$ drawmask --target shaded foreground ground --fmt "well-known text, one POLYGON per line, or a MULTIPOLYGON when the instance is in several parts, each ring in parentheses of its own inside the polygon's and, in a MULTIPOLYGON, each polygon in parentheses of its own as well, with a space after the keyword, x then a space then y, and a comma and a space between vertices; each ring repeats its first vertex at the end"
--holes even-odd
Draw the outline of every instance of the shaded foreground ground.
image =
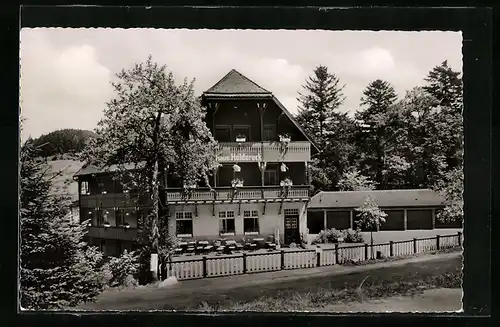
MULTIPOLYGON (((96 303, 88 304, 78 308, 85 310, 206 310, 243 310, 268 311, 289 310, 352 311, 356 305, 352 304, 342 308, 341 302, 361 301, 365 302, 370 299, 387 298, 396 295, 404 295, 420 293, 427 288, 460 287, 456 280, 461 271, 462 263, 461 253, 453 252, 388 262, 359 266, 336 266, 227 277, 205 279, 181 282, 173 287, 160 289, 151 287, 121 290, 109 290, 102 294, 96 303), (285 308, 280 303, 288 303, 285 308)), ((434 311, 459 310, 460 306, 453 308, 441 307, 435 302, 434 311)), ((372 302, 366 305, 385 306, 383 304, 372 302)), ((388 308, 381 311, 408 311, 388 308)), ((401 304, 401 301, 395 300, 392 305, 401 304)), ((371 311, 358 308, 354 311, 371 311)), ((385 307, 390 306, 390 302, 386 302, 385 307)))

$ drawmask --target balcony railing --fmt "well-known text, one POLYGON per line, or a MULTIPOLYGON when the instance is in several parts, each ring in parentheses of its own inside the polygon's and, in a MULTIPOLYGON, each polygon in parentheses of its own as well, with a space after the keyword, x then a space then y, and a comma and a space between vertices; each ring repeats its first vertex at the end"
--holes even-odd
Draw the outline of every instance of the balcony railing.
POLYGON ((130 241, 134 241, 137 238, 138 232, 137 228, 114 227, 88 226, 88 232, 87 236, 92 238, 109 239, 130 241))
POLYGON ((217 151, 217 160, 220 162, 256 162, 260 161, 269 162, 301 162, 310 161, 310 154, 311 146, 309 142, 303 141, 299 141, 295 142, 290 142, 286 147, 282 147, 278 142, 256 142, 234 143, 219 143, 217 151))
POLYGON ((293 186, 285 192, 283 187, 273 186, 266 186, 262 187, 254 186, 240 187, 236 193, 235 193, 233 188, 227 187, 218 187, 213 192, 208 189, 194 189, 188 197, 184 195, 181 189, 169 189, 167 192, 167 202, 186 201, 226 201, 230 200, 234 201, 243 200, 268 200, 291 199, 305 199, 309 197, 309 186, 293 186))

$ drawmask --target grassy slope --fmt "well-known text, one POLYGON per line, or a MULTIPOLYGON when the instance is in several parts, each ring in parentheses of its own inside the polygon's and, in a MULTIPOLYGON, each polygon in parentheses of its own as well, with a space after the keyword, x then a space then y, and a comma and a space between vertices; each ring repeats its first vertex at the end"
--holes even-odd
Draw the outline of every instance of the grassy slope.
POLYGON ((82 162, 74 160, 53 160, 48 162, 50 169, 49 173, 54 175, 61 171, 62 172, 60 176, 56 176, 53 181, 54 183, 53 187, 55 192, 63 192, 67 194, 71 194, 73 200, 78 200, 78 185, 73 179, 74 174, 84 166, 82 162))

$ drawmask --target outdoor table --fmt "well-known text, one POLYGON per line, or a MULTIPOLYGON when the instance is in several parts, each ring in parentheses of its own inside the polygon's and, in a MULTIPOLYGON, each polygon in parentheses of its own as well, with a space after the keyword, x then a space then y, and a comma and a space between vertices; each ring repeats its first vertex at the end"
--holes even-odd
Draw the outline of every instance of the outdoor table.
POLYGON ((239 244, 241 243, 236 243, 236 248, 239 252, 240 251, 244 248, 243 245, 239 244))
POLYGON ((276 244, 272 243, 271 243, 269 244, 268 244, 270 252, 271 251, 272 251, 276 249, 276 244))
POLYGON ((216 250, 218 255, 222 254, 223 250, 224 252, 225 247, 223 246, 219 246, 216 250))
POLYGON ((213 248, 213 246, 209 245, 208 245, 204 247, 204 251, 205 253, 209 253, 213 248))
POLYGON ((188 244, 187 242, 180 242, 179 245, 180 248, 183 249, 187 248, 188 244))
POLYGON ((177 248, 174 250, 176 255, 180 255, 181 254, 183 250, 181 248, 177 248))
POLYGON ((204 249, 204 247, 202 246, 197 246, 196 248, 196 252, 201 253, 204 249))
POLYGON ((257 244, 250 244, 250 248, 251 250, 255 250, 257 248, 257 244))
POLYGON ((207 241, 200 241, 199 240, 198 245, 207 246, 209 245, 209 242, 207 241))

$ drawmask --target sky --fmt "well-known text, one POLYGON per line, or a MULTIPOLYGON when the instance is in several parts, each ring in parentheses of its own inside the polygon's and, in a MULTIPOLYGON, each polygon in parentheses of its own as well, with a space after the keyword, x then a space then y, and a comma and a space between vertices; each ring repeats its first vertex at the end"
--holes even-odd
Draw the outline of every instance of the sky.
POLYGON ((134 64, 145 61, 150 53, 156 62, 166 65, 180 83, 185 79, 196 79, 195 88, 199 95, 217 82, 233 68, 271 92, 293 113, 297 112, 297 93, 317 65, 326 65, 329 71, 337 76, 344 87, 345 102, 339 110, 354 113, 358 108, 363 89, 374 79, 386 80, 392 84, 400 97, 404 97, 406 91, 423 83, 428 72, 446 59, 453 70, 462 71, 462 36, 460 32, 436 31, 405 32, 401 31, 246 30, 128 29, 101 28, 97 29, 44 28, 29 29, 23 28, 20 37, 20 88, 21 116, 25 118, 22 138, 29 136, 36 137, 61 128, 94 129, 102 115, 105 105, 114 95, 111 84, 117 72, 124 68, 132 68, 134 64))

